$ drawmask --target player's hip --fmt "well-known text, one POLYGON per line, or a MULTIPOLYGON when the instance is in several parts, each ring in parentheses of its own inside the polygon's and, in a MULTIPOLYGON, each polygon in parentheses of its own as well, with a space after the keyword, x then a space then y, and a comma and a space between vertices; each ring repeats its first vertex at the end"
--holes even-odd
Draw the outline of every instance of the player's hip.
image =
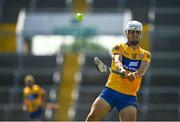
POLYGON ((36 118, 37 118, 41 117, 43 112, 43 108, 41 107, 38 108, 38 109, 34 111, 29 113, 31 119, 36 118))
POLYGON ((106 82, 106 87, 110 88, 120 93, 126 94, 127 95, 136 96, 137 93, 139 89, 141 82, 142 81, 135 81, 131 82, 127 80, 116 80, 108 79, 107 84, 106 82))
POLYGON ((113 107, 117 108, 118 111, 120 111, 124 108, 130 105, 132 105, 136 107, 137 109, 137 100, 136 96, 129 95, 118 92, 110 88, 106 87, 107 88, 104 88, 100 95, 100 97, 104 99, 104 100, 108 102, 111 107, 111 108, 115 108, 113 107))

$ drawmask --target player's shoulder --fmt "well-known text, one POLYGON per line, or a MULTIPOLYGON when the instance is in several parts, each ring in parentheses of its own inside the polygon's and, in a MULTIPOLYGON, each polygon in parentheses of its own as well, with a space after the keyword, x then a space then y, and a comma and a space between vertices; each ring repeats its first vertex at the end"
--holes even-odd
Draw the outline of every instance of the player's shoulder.
POLYGON ((27 86, 23 88, 23 91, 26 91, 30 89, 28 86, 27 86))
POLYGON ((39 89, 40 91, 41 87, 39 85, 35 84, 33 86, 33 90, 37 91, 36 90, 38 91, 39 89))
POLYGON ((30 88, 26 86, 23 90, 23 92, 26 96, 30 91, 30 88))
POLYGON ((150 54, 148 55, 152 54, 148 51, 140 47, 140 52, 146 54, 150 54))
POLYGON ((118 43, 120 44, 116 44, 113 48, 113 50, 119 50, 126 46, 126 43, 118 43))
POLYGON ((143 55, 144 53, 145 59, 151 60, 151 53, 148 51, 142 48, 140 48, 140 51, 143 55))

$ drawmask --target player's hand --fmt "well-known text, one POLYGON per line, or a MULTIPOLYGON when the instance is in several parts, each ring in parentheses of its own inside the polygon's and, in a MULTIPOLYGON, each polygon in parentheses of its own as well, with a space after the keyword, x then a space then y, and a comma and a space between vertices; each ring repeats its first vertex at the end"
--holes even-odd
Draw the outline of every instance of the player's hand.
POLYGON ((135 77, 134 73, 128 73, 127 75, 127 79, 130 81, 134 81, 136 77, 135 77))
POLYGON ((117 55, 112 55, 112 59, 115 63, 119 62, 119 60, 120 56, 116 54, 117 55))
POLYGON ((121 70, 121 73, 124 74, 120 77, 123 78, 127 78, 128 74, 126 70, 121 70))
POLYGON ((27 109, 26 105, 23 105, 22 108, 23 111, 27 111, 27 109))

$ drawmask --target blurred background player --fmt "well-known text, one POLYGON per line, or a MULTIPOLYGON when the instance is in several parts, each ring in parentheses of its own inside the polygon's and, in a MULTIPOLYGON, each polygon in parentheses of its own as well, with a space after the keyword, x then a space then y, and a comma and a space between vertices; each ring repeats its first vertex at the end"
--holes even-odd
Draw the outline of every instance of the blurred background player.
POLYGON ((29 75, 26 75, 24 79, 26 87, 25 85, 25 88, 23 90, 23 97, 24 95, 23 102, 23 109, 29 113, 29 115, 30 119, 34 120, 38 120, 42 119, 43 112, 43 108, 45 103, 45 90, 41 87, 39 85, 35 84, 34 77, 32 75, 28 74, 29 75))
POLYGON ((119 114, 119 119, 123 121, 135 121, 137 117, 137 100, 136 96, 140 86, 142 77, 148 69, 151 58, 150 53, 139 46, 140 40, 142 36, 142 28, 143 28, 141 23, 137 21, 129 21, 125 30, 125 31, 128 41, 127 43, 123 43, 115 46, 112 51, 112 61, 111 68, 115 70, 119 70, 120 72, 124 73, 125 77, 122 77, 116 74, 111 72, 109 76, 108 80, 106 84, 106 88, 104 88, 100 95, 94 102, 91 108, 91 110, 89 114, 86 119, 86 121, 100 120, 104 118, 106 114, 110 111, 115 107, 117 110, 119 114))

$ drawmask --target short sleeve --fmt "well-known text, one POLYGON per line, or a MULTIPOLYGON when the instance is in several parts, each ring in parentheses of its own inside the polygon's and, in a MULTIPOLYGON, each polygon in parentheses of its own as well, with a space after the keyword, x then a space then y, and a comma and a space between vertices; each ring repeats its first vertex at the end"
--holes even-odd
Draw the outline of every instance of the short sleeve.
POLYGON ((42 90, 41 89, 38 85, 34 85, 33 88, 34 92, 38 93, 42 90))
POLYGON ((30 89, 27 87, 26 86, 23 90, 23 95, 24 97, 28 96, 29 92, 30 94, 30 89))
POLYGON ((112 49, 112 55, 116 54, 120 54, 121 52, 120 45, 115 45, 112 49))
POLYGON ((150 64, 151 60, 151 53, 147 51, 146 52, 144 59, 144 60, 149 62, 150 64))

